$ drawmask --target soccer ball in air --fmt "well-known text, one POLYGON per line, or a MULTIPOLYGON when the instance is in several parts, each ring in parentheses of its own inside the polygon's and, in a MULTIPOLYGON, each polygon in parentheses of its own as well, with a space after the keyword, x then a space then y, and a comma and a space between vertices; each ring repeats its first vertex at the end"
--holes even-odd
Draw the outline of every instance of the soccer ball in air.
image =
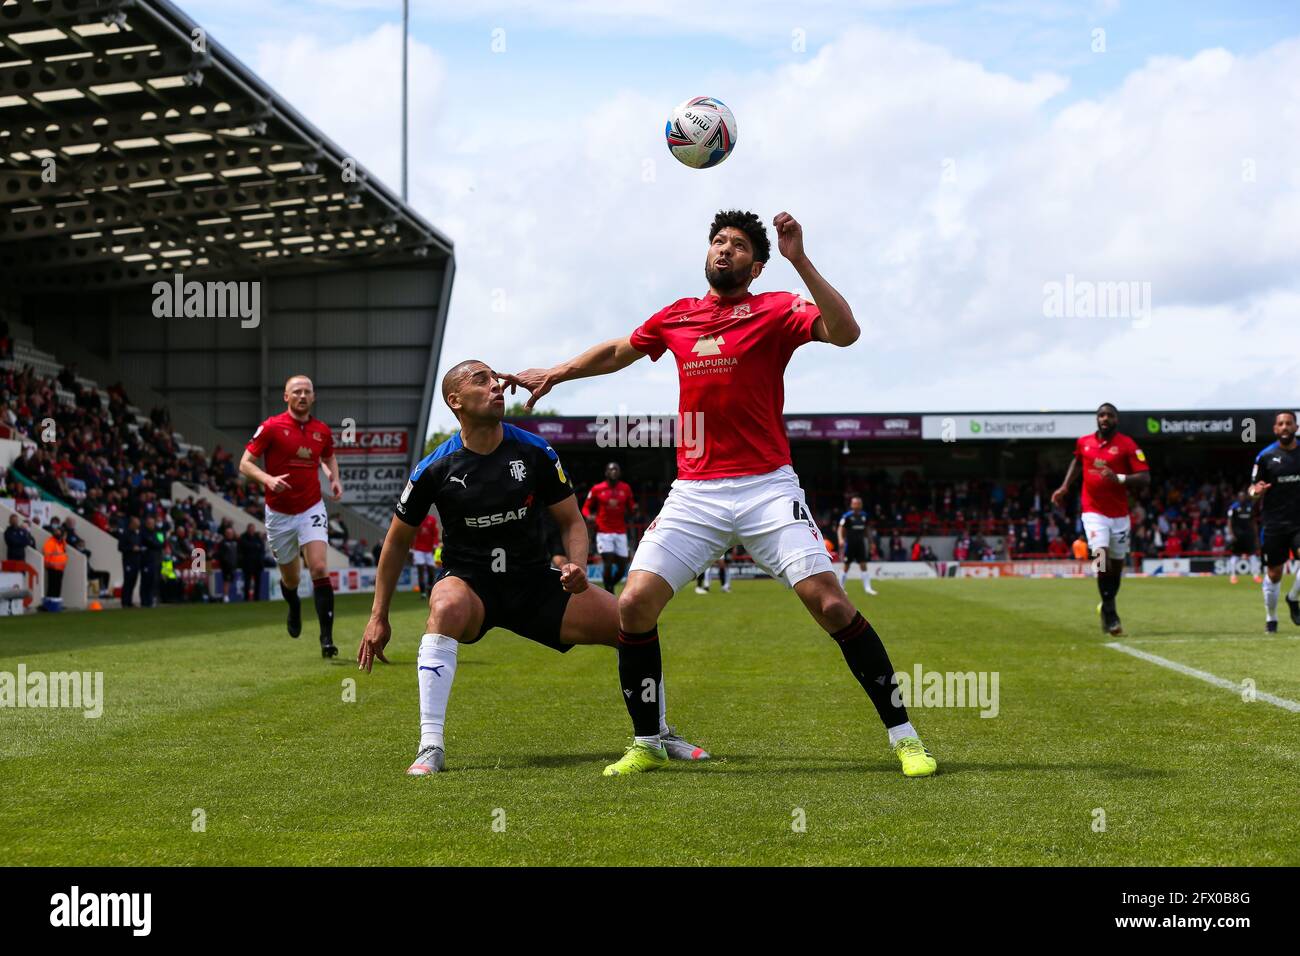
POLYGON ((693 168, 709 168, 717 165, 728 157, 735 145, 737 128, 734 116, 722 102, 714 98, 701 96, 686 100, 673 110, 666 124, 665 135, 670 152, 682 163, 693 168))

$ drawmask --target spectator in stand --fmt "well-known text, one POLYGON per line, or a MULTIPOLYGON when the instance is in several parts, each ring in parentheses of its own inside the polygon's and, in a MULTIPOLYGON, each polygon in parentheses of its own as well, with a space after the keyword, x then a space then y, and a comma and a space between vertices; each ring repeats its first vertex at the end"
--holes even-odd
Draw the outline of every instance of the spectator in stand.
POLYGON ((910 560, 914 562, 922 560, 923 550, 923 545, 920 537, 916 537, 913 542, 910 553, 910 560))
POLYGON ((22 524, 17 514, 11 514, 8 523, 4 536, 6 547, 6 561, 26 562, 26 548, 36 549, 37 545, 29 529, 22 524))
POLYGON ((1088 544, 1085 536, 1081 535, 1075 539, 1072 545, 1072 553, 1075 560, 1086 560, 1089 556, 1088 544))
POLYGON ((244 601, 261 600, 261 578, 266 556, 266 542, 264 536, 257 532, 255 525, 249 522, 239 540, 239 562, 244 578, 244 601))
POLYGON ((1065 558, 1070 555, 1070 551, 1065 542, 1064 538, 1058 535, 1052 538, 1048 546, 1047 552, 1050 557, 1055 558, 1065 558))

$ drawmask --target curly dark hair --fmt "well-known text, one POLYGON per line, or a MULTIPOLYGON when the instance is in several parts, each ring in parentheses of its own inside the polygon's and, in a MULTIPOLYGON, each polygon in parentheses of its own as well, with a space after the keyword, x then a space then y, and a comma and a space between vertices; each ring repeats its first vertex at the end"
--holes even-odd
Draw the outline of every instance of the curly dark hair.
POLYGON ((754 248, 754 260, 765 263, 770 259, 770 244, 765 226, 755 213, 739 210, 719 210, 710 226, 709 239, 710 243, 723 228, 733 227, 745 233, 754 248))

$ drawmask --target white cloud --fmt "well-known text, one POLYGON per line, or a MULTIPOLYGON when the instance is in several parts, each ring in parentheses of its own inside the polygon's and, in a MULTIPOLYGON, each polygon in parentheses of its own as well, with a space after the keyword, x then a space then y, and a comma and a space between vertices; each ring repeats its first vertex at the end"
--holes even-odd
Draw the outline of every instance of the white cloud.
MULTIPOLYGON (((768 218, 786 208, 804 222, 810 256, 854 306, 867 334, 849 351, 813 345, 797 352, 788 374, 787 409, 933 410, 1094 407, 1102 398, 1133 407, 1273 404, 1282 399, 1297 370, 1289 342, 1297 305, 1294 254, 1300 246, 1300 43, 1287 41, 1248 58, 1213 49, 1190 58, 1154 58, 1106 95, 1060 107, 1065 80, 1051 73, 1017 81, 905 35, 854 29, 790 66, 768 72, 718 73, 710 92, 727 99, 739 121, 737 153, 717 169, 697 172, 675 164, 661 141, 668 103, 644 90, 595 89, 589 101, 565 102, 525 123, 486 102, 476 111, 438 99, 458 92, 430 49, 418 45, 414 61, 432 80, 416 94, 411 193, 418 208, 457 242, 458 270, 443 365, 474 354, 506 370, 556 362, 601 339, 625 334, 651 312, 682 295, 700 294, 707 224, 717 207, 744 206, 768 218), (1150 282, 1154 311, 1149 322, 1044 318, 1044 284, 1071 275, 1083 280, 1150 282)), ((375 84, 396 90, 396 34, 388 27, 335 48, 307 39, 263 52, 257 68, 300 109, 376 170, 396 169, 396 102, 374 94, 375 84)), ((675 377, 669 359, 639 363, 616 377, 569 383, 543 401, 565 413, 593 413, 619 406, 662 411, 675 405, 675 377)), ((797 275, 778 258, 757 286, 798 289, 797 275)))

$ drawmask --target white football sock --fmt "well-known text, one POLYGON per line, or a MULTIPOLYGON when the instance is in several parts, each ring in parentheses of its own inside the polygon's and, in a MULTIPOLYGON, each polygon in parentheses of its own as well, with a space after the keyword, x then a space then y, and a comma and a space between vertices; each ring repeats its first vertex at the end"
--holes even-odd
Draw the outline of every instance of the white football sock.
POLYGON ((1277 622, 1277 616, 1276 612, 1281 585, 1280 581, 1274 582, 1265 574, 1262 585, 1266 610, 1266 622, 1277 622))
POLYGON ((666 719, 666 702, 664 684, 663 678, 661 676, 658 687, 659 725, 659 731, 661 736, 668 736, 670 732, 666 719))
POLYGON ((446 712, 457 663, 458 641, 448 636, 437 634, 424 634, 421 640, 418 655, 418 677, 420 704, 421 748, 428 746, 444 747, 444 729, 446 712))
POLYGON ((1298 572, 1294 581, 1287 595, 1288 599, 1293 601, 1300 600, 1300 572, 1298 572))
POLYGON ((654 749, 658 749, 662 747, 661 739, 659 735, 655 735, 650 737, 635 736, 635 741, 642 743, 654 749))
POLYGON ((838 574, 839 584, 843 587, 847 579, 847 570, 841 569, 838 574))
POLYGON ((919 737, 910 721, 894 727, 888 728, 889 739, 891 747, 895 746, 899 740, 908 737, 919 737))

